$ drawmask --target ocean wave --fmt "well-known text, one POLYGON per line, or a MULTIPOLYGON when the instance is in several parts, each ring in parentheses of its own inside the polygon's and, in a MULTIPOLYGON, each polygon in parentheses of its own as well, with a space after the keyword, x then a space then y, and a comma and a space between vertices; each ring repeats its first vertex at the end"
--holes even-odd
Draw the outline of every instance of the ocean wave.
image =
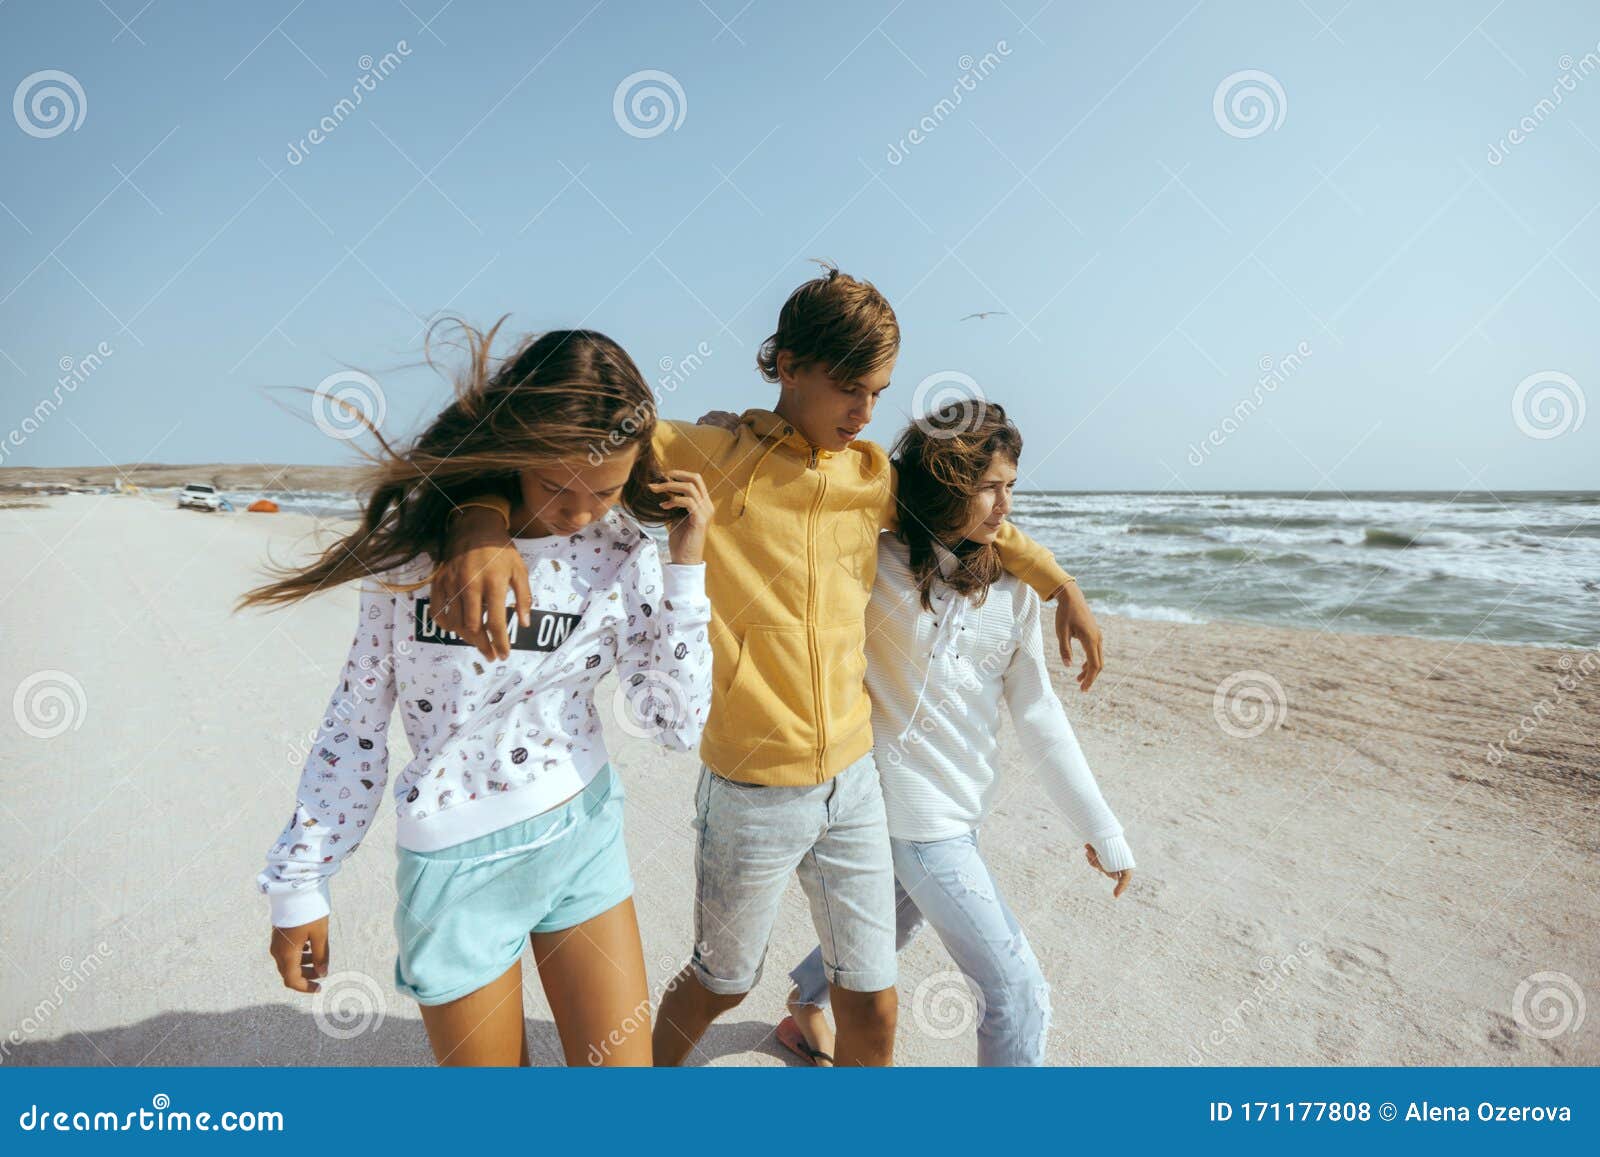
POLYGON ((1128 603, 1107 603, 1104 609, 1107 613, 1129 618, 1151 621, 1203 624, 1210 620, 1199 616, 1188 610, 1169 606, 1128 603))

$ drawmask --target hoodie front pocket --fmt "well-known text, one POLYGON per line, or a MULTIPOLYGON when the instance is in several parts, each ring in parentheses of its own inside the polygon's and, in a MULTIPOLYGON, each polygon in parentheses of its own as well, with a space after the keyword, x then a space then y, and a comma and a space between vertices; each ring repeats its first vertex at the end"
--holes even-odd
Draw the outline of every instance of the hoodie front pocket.
POLYGON ((733 677, 727 689, 714 704, 705 729, 719 739, 755 748, 769 744, 788 749, 814 745, 817 732, 815 696, 811 681, 811 665, 804 628, 749 627, 741 643, 733 677))
POLYGON ((824 690, 823 709, 826 713, 827 731, 830 742, 842 739, 863 727, 870 726, 871 706, 865 684, 866 667, 864 626, 861 620, 817 628, 821 668, 821 683, 824 690))

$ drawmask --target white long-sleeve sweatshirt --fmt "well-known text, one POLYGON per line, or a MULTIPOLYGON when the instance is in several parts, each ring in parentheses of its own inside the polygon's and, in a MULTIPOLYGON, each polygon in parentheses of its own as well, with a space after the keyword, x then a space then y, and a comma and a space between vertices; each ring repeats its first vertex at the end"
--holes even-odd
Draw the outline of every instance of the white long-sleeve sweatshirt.
POLYGON ((615 507, 576 535, 512 539, 527 565, 533 606, 531 626, 520 628, 508 593, 511 658, 487 662, 474 647, 432 623, 429 587, 393 594, 378 583, 425 580, 435 565, 427 555, 362 585, 357 632, 340 678, 302 768, 296 806, 256 882, 270 900, 273 925, 286 928, 313 920, 329 912, 328 879, 359 844, 376 813, 388 775, 387 733, 391 713, 398 704, 413 756, 393 784, 399 846, 421 852, 453 846, 536 815, 581 791, 608 760, 594 693, 597 682, 615 668, 617 693, 602 705, 630 735, 652 735, 672 750, 694 750, 711 700, 710 604, 705 595, 704 565, 662 565, 657 546, 633 518, 615 507))
MULTIPOLYGON (((1039 594, 1008 574, 992 584, 981 607, 937 580, 930 591, 934 611, 924 611, 910 566, 909 548, 891 533, 880 535, 875 586, 867 610, 867 684, 872 703, 875 758, 883 787, 891 837, 928 842, 966 834, 983 822, 995 800, 999 778, 998 739, 1000 702, 1005 701, 1020 742, 1023 767, 1037 769, 1048 793, 1108 871, 1136 866, 1122 827, 1103 798, 1045 667, 1039 594)), ((942 573, 947 573, 953 557, 939 546, 942 573)))

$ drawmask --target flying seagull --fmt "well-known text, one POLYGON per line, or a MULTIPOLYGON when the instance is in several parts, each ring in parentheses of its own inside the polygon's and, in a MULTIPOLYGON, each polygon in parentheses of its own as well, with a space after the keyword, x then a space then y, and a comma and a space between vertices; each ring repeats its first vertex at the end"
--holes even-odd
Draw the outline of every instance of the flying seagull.
POLYGON ((1004 311, 985 311, 983 312, 977 312, 966 315, 958 320, 963 321, 974 318, 981 319, 985 319, 991 316, 1010 316, 1004 311))

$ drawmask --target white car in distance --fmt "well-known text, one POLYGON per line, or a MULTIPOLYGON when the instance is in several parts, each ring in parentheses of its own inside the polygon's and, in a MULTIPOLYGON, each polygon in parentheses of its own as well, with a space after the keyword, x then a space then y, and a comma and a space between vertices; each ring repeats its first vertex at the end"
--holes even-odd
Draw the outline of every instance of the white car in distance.
POLYGON ((222 499, 214 487, 208 484, 198 483, 188 483, 178 492, 177 505, 180 509, 184 508, 211 511, 218 511, 222 509, 222 499))

